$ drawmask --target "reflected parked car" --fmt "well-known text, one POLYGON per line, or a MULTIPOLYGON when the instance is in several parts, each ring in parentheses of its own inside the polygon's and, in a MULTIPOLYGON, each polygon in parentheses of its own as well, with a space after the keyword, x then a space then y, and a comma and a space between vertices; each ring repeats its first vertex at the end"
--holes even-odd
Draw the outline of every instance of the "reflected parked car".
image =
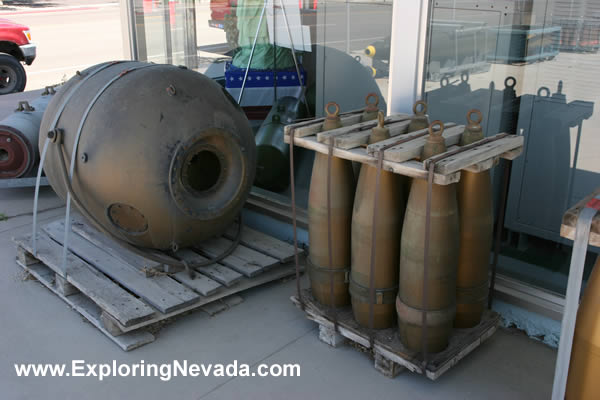
POLYGON ((36 56, 36 45, 31 42, 31 35, 29 27, 14 22, 6 19, 0 19, 0 95, 16 92, 22 92, 25 88, 27 79, 25 70, 22 64, 31 65, 36 56))

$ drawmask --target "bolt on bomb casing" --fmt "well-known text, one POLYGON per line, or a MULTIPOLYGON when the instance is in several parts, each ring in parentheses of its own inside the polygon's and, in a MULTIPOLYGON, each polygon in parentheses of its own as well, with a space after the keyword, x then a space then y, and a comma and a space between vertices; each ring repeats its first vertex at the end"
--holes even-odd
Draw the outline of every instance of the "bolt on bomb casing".
MULTIPOLYGON (((458 257, 459 224, 455 185, 439 185, 433 184, 432 189, 428 274, 426 303, 423 302, 424 272, 424 248, 428 183, 423 179, 413 179, 403 225, 401 240, 399 282, 399 290, 396 302, 400 339, 407 348, 416 351, 421 351, 423 347, 422 338, 422 311, 427 312, 427 326, 426 347, 428 352, 441 352, 447 345, 453 324, 456 308, 456 272, 458 257)), ((439 121, 434 121, 429 127, 430 132, 421 156, 422 161, 446 150, 443 137, 443 124, 439 121), (441 128, 437 132, 432 129, 437 125, 441 128)))
MULTIPOLYGON (((485 308, 489 289, 488 283, 489 257, 493 234, 493 206, 490 170, 477 173, 466 171, 461 171, 461 178, 457 186, 457 193, 459 213, 460 238, 457 275, 457 308, 454 326, 458 328, 470 328, 476 326, 480 321, 485 308)), ((484 137, 480 124, 483 115, 477 110, 470 110, 467 115, 468 124, 460 140, 461 147, 483 139, 484 137), (478 120, 474 121, 471 117, 474 113, 478 115, 478 120)))
MULTIPOLYGON (((371 250, 375 251, 374 277, 375 299, 373 306, 373 328, 378 329, 390 328, 396 323, 395 300, 398 289, 398 267, 400 251, 400 236, 405 206, 402 191, 402 176, 385 170, 381 170, 379 194, 377 205, 378 211, 374 227, 377 231, 376 246, 372 247, 373 216, 375 203, 375 190, 377 167, 365 165, 361 168, 353 207, 351 245, 351 275, 349 287, 353 312, 356 320, 362 326, 369 327, 370 302, 371 250)), ((389 130, 383 126, 383 113, 379 111, 379 125, 373 128, 368 143, 373 143, 389 138, 389 130)))
MULTIPOLYGON (((378 118, 379 109, 378 108, 379 100, 379 96, 374 92, 368 94, 365 98, 365 107, 361 116, 361 122, 364 122, 374 120, 378 118), (370 100, 373 99, 373 101, 370 100)), ((360 174, 361 167, 362 163, 355 161, 351 162, 356 183, 358 181, 360 174)))
POLYGON ((378 110, 379 100, 379 96, 375 93, 369 93, 365 99, 366 106, 361 117, 362 122, 373 120, 378 118, 379 108, 378 110), (371 98, 374 101, 370 101, 371 98))
MULTIPOLYGON (((348 282, 349 269, 351 260, 350 249, 351 221, 355 187, 353 171, 351 162, 337 157, 331 157, 331 192, 331 233, 332 243, 330 264, 329 256, 327 191, 328 155, 316 152, 315 156, 310 184, 308 205, 309 243, 310 254, 308 260, 308 269, 312 292, 316 300, 325 305, 342 306, 349 303, 348 282), (331 279, 333 279, 333 303, 331 299, 331 279)), ((341 122, 339 116, 339 106, 332 102, 327 104, 325 109, 327 116, 321 129, 325 131, 341 127, 341 122), (334 112, 329 112, 330 108, 334 108, 334 112)))
POLYGON ((419 100, 414 103, 413 107, 413 111, 414 115, 411 117, 411 121, 408 128, 408 132, 413 132, 419 130, 425 129, 429 127, 429 120, 427 114, 427 105, 425 101, 419 100), (419 106, 422 108, 419 111, 419 106))
POLYGON ((41 124, 40 147, 44 144, 47 132, 59 129, 62 142, 50 143, 44 168, 52 188, 64 199, 67 192, 59 152, 63 150, 67 170, 70 163, 76 137, 80 129, 80 140, 76 149, 74 174, 72 181, 73 190, 86 210, 110 233, 134 245, 159 249, 186 247, 223 232, 238 214, 247 196, 254 178, 256 160, 253 133, 242 110, 218 84, 204 75, 176 66, 124 61, 96 65, 76 75, 66 83, 49 104, 41 124))

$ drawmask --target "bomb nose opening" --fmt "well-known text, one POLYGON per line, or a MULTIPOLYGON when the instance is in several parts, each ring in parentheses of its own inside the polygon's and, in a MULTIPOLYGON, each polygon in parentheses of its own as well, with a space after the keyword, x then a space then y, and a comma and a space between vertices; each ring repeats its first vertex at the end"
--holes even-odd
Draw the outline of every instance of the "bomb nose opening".
POLYGON ((9 159, 9 155, 8 151, 4 149, 0 149, 0 162, 4 162, 8 160, 9 159))
POLYGON ((183 172, 183 184, 196 192, 204 192, 213 188, 219 180, 222 170, 221 162, 218 157, 214 152, 206 150, 201 150, 191 157, 185 166, 183 172))

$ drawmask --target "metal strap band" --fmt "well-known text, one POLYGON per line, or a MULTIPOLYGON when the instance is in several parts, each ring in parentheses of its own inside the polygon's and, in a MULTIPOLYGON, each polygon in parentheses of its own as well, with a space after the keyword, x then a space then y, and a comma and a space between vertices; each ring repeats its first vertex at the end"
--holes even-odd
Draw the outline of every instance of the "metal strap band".
POLYGON ((330 286, 330 290, 336 276, 340 277, 341 274, 342 279, 338 279, 339 281, 343 281, 344 283, 348 283, 350 279, 350 267, 338 268, 329 268, 316 265, 311 262, 309 258, 307 258, 307 268, 312 281, 313 277, 315 282, 328 283, 330 286))
MULTIPOLYGON (((116 81, 130 72, 156 66, 156 64, 143 64, 120 72, 99 89, 86 108, 81 118, 75 138, 71 155, 68 180, 72 181, 74 173, 76 155, 82 131, 88 116, 91 110, 97 101, 106 90, 116 81)), ((66 271, 66 262, 69 249, 68 250, 69 235, 71 228, 70 214, 71 206, 71 194, 68 190, 67 194, 65 220, 65 227, 62 260, 62 267, 63 271, 66 271)))
POLYGON ((428 323, 432 326, 436 326, 453 321, 456 313, 456 306, 454 303, 445 308, 432 310, 427 310, 413 307, 405 303, 399 298, 396 299, 396 309, 401 320, 410 324, 417 325, 421 325, 424 330, 425 326, 422 323, 422 315, 424 314, 428 315, 428 323))
MULTIPOLYGON (((333 145, 330 141, 328 149, 327 172, 327 220, 328 234, 327 238, 328 242, 328 264, 331 269, 333 264, 332 239, 332 227, 331 204, 331 174, 333 154, 333 145)), ((330 293, 330 302, 332 310, 334 329, 337 333, 338 318, 337 317, 337 311, 335 306, 334 285, 334 273, 329 273, 330 293)), ((345 283, 348 279, 348 270, 345 277, 345 283)))
POLYGON ((377 288, 373 289, 374 295, 372 298, 370 289, 357 283, 350 276, 349 289, 350 295, 354 298, 363 303, 376 304, 394 304, 397 295, 398 289, 397 285, 393 287, 389 288, 377 288), (370 301, 373 297, 375 298, 375 302, 370 301))
POLYGON ((432 192, 434 175, 435 161, 429 164, 427 186, 426 209, 425 235, 424 240, 424 268, 423 275, 422 300, 423 310, 421 313, 421 323, 422 327, 421 331, 422 349, 422 364, 424 370, 428 361, 427 336, 428 327, 427 322, 428 312, 424 311, 428 309, 428 289, 429 257, 431 214, 432 192))
POLYGON ((296 283, 297 297, 302 310, 304 311, 305 307, 301 292, 301 288, 299 264, 298 248, 297 229, 296 201, 295 198, 295 185, 294 162, 294 138, 295 134, 293 130, 291 130, 290 135, 289 151, 290 155, 290 182, 291 200, 292 214, 293 236, 295 271, 296 283))
MULTIPOLYGON (((34 198, 33 217, 32 227, 33 233, 32 240, 32 244, 34 256, 37 254, 37 219, 38 203, 40 182, 46 155, 46 153, 49 143, 49 139, 46 139, 41 155, 37 173, 34 198)), ((61 104, 51 125, 50 124, 51 130, 54 130, 58 121, 64 110, 67 104, 76 91, 79 86, 96 74, 105 69, 115 64, 123 62, 124 61, 115 61, 101 66, 87 74, 83 79, 76 84, 74 89, 69 93, 61 104)))

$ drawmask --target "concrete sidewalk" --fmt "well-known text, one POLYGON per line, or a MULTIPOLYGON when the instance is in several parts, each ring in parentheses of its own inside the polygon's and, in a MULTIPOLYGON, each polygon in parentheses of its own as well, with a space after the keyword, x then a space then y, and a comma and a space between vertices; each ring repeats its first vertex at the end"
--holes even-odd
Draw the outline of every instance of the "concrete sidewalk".
MULTIPOLYGON (((25 275, 15 261, 16 250, 10 238, 30 232, 33 188, 0 190, 0 211, 9 218, 0 222, 0 342, 0 399, 168 399, 296 399, 319 398, 376 399, 546 399, 550 397, 555 357, 554 350, 521 334, 501 330, 437 381, 432 382, 421 376, 406 372, 394 379, 386 378, 375 371, 369 358, 352 347, 331 348, 319 341, 316 326, 288 301, 295 290, 294 280, 266 285, 242 293, 243 303, 212 317, 200 311, 182 317, 161 329, 155 342, 128 353, 121 350, 56 296, 36 281, 23 279, 25 275), (302 376, 283 378, 177 377, 166 383, 155 377, 109 378, 101 382, 92 377, 82 378, 16 377, 14 363, 70 363, 75 358, 91 363, 138 363, 167 363, 177 360, 198 363, 229 363, 236 359, 240 363, 299 363, 302 376)), ((46 187, 41 194, 40 221, 48 221, 63 216, 62 202, 46 187)))

